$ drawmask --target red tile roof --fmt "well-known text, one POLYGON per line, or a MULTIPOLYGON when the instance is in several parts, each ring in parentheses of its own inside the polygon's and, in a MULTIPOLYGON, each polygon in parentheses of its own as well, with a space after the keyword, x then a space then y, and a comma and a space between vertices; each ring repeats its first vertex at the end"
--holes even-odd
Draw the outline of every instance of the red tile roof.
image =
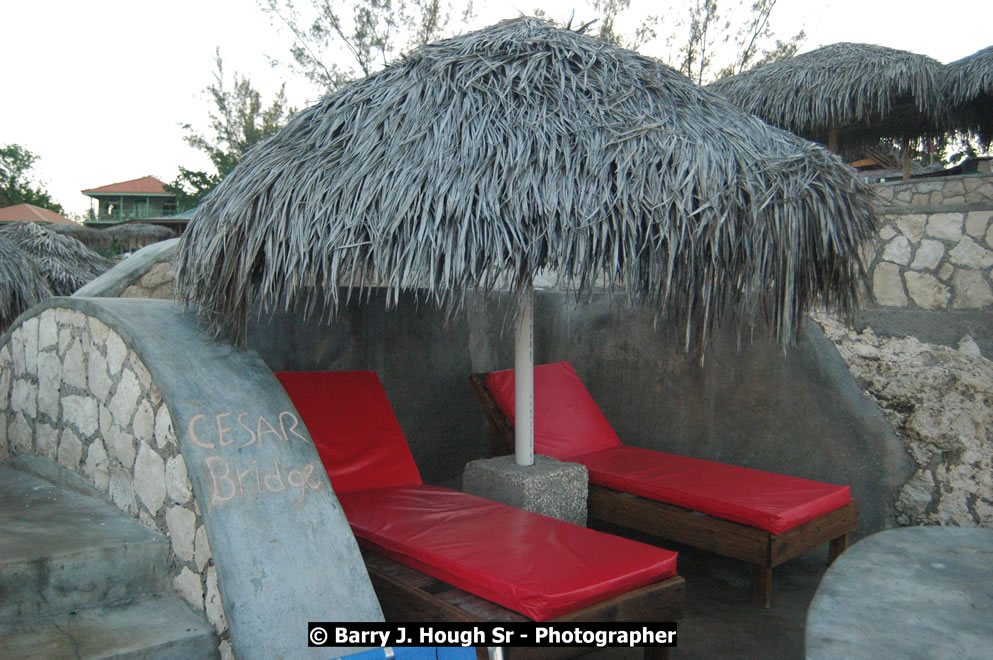
POLYGON ((29 204, 24 203, 3 208, 0 208, 0 222, 35 222, 59 224, 78 224, 71 220, 60 215, 52 211, 29 204))
POLYGON ((93 194, 123 194, 162 195, 169 194, 164 188, 165 183, 152 176, 147 176, 138 179, 107 185, 91 189, 82 190, 81 192, 88 195, 93 194))

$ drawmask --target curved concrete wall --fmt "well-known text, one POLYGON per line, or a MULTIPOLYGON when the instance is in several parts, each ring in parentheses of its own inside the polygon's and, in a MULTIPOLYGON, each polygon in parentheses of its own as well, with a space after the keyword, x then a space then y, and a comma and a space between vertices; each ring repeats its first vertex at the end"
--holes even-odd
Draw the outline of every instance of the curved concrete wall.
POLYGON ((74 293, 74 297, 116 297, 162 299, 172 299, 174 295, 175 263, 179 239, 175 238, 148 245, 132 255, 113 268, 91 281, 74 293))
POLYGON ((255 354, 208 341, 176 304, 146 300, 54 298, 26 313, 0 340, 0 460, 34 453, 81 475, 121 509, 170 539, 173 582, 177 591, 213 623, 220 637, 220 655, 246 657, 308 656, 304 635, 307 620, 379 620, 383 619, 353 538, 308 434, 278 382, 255 354))

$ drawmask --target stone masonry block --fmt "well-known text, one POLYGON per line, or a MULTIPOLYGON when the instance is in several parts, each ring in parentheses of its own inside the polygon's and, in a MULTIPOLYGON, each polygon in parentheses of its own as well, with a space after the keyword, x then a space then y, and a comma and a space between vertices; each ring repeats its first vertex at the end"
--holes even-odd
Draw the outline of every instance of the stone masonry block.
POLYGON ((897 264, 887 263, 880 263, 875 269, 873 274, 872 285, 873 296, 878 304, 886 306, 894 306, 901 307, 906 306, 908 301, 904 291, 900 268, 897 264))
POLYGON ((586 467, 578 463, 562 462, 546 456, 536 455, 534 466, 521 466, 516 464, 513 455, 473 461, 467 464, 463 476, 463 490, 468 493, 498 501, 530 511, 580 525, 585 525, 587 512, 588 477, 586 467))

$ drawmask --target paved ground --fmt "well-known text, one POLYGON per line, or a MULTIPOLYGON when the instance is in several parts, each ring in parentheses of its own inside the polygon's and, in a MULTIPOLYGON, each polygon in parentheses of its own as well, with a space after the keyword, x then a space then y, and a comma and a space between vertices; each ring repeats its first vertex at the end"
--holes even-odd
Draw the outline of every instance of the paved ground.
MULTIPOLYGON (((678 621, 678 645, 672 656, 677 660, 704 660, 728 658, 748 660, 799 660, 804 658, 805 625, 807 609, 827 567, 827 544, 773 569, 772 607, 765 609, 753 604, 749 598, 748 568, 745 563, 671 542, 646 537, 639 540, 660 545, 679 553, 678 572, 686 580, 687 596, 684 617, 678 621)), ((584 660, 641 660, 641 649, 606 649, 583 655, 584 660)), ((454 480, 443 485, 459 490, 461 482, 454 480)))
MULTIPOLYGON (((746 658, 783 660, 804 658, 804 631, 807 608, 827 567, 827 550, 825 546, 774 569, 773 574, 773 603, 770 609, 762 609, 748 600, 748 571, 744 563, 675 544, 667 544, 671 549, 679 551, 679 573, 687 580, 687 599, 686 614, 678 623, 678 646, 672 657, 682 660, 722 658, 746 658)), ((586 658, 600 660, 633 660, 640 657, 641 652, 616 649, 588 654, 586 658)))

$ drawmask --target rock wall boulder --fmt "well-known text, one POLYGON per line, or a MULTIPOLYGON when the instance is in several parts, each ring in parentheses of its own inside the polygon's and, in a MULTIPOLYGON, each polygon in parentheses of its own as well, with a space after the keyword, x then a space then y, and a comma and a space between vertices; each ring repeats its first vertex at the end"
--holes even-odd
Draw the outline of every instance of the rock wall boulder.
POLYGON ((858 333, 830 319, 821 316, 818 320, 847 363, 852 374, 867 395, 879 405, 905 443, 916 469, 910 479, 900 488, 894 505, 897 523, 904 525, 944 525, 993 527, 993 363, 979 355, 974 343, 964 339, 959 349, 924 343, 914 338, 877 336, 870 327, 858 333))

